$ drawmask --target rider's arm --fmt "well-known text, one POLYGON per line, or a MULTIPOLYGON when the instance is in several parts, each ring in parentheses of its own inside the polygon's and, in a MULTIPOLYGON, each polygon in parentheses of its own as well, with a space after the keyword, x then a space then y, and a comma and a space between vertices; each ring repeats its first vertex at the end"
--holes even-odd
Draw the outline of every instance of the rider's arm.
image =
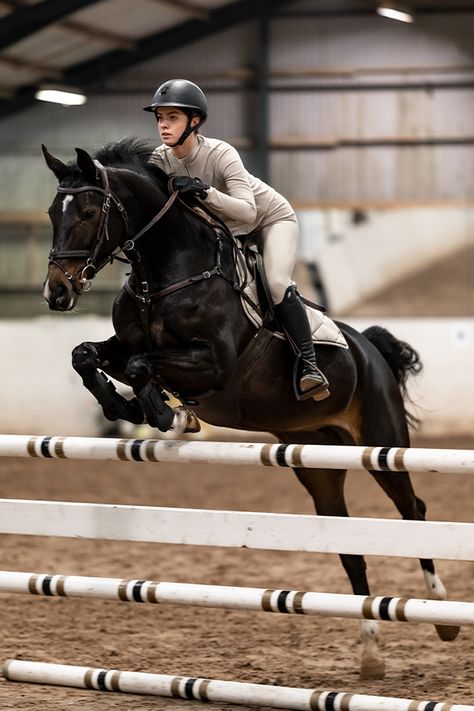
POLYGON ((214 209, 220 214, 240 223, 252 225, 255 221, 257 213, 254 195, 250 183, 249 176, 237 151, 232 146, 228 145, 219 151, 215 168, 217 173, 225 183, 228 195, 212 186, 207 192, 206 205, 214 209))

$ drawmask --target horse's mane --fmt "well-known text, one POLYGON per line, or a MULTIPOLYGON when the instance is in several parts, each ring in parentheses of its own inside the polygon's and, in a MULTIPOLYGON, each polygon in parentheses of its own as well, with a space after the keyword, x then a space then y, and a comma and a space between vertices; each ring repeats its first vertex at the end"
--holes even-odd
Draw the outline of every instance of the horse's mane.
POLYGON ((148 163, 150 156, 156 147, 156 143, 150 140, 131 136, 122 138, 117 141, 111 142, 96 149, 93 156, 105 166, 109 167, 124 168, 147 176, 154 180, 161 187, 167 186, 168 176, 156 165, 148 163))

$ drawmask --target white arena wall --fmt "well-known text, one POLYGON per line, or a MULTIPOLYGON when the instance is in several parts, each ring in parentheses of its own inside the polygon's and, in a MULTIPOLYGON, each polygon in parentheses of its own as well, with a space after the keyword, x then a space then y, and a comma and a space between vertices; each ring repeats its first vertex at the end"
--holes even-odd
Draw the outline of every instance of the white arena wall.
MULTIPOLYGON (((73 347, 84 340, 101 340, 111 336, 111 324, 108 318, 57 315, 28 320, 0 320, 0 366, 3 376, 0 387, 0 433, 90 436, 100 434, 103 420, 100 416, 100 409, 70 365, 70 353, 73 347)), ((474 361, 474 318, 458 319, 401 319, 379 318, 375 319, 351 319, 350 324, 361 330, 376 323, 389 329, 399 338, 407 341, 420 352, 425 367, 423 373, 411 382, 409 391, 417 406, 416 413, 422 420, 422 433, 429 435, 471 434, 474 428, 474 387, 472 377, 472 365, 474 361)), ((213 438, 212 428, 207 435, 213 438)))
POLYGON ((347 208, 301 209, 297 210, 301 233, 301 255, 305 262, 317 262, 332 315, 347 313, 360 302, 401 279, 415 274, 420 270, 460 249, 474 243, 474 207, 465 205, 448 205, 366 207, 360 206, 357 211, 363 217, 360 222, 353 222, 353 211, 347 208))

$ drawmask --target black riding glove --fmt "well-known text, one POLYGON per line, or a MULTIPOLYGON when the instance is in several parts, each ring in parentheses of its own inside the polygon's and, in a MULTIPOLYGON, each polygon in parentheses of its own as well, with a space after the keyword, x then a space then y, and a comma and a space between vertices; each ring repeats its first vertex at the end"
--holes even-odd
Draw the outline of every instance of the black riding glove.
POLYGON ((197 197, 204 201, 207 197, 207 190, 210 186, 202 182, 199 177, 192 178, 188 176, 176 176, 171 179, 171 187, 173 191, 178 191, 182 196, 187 195, 197 197))

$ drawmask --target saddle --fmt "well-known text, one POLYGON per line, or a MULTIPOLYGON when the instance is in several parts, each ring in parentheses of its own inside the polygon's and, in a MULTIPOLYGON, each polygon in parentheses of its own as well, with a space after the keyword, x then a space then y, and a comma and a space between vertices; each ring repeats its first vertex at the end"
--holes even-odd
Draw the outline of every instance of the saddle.
MULTIPOLYGON (((224 233, 233 243, 238 290, 240 294, 243 311, 251 323, 258 329, 263 327, 271 332, 272 336, 283 340, 287 340, 275 317, 273 305, 263 263, 261 232, 257 231, 244 235, 234 237, 223 222, 203 205, 191 205, 187 202, 181 201, 184 207, 191 211, 193 215, 211 227, 214 231, 224 233)), ((348 345, 339 327, 325 313, 325 308, 300 296, 305 306, 312 333, 312 340, 315 345, 330 345, 347 349, 348 345)))

